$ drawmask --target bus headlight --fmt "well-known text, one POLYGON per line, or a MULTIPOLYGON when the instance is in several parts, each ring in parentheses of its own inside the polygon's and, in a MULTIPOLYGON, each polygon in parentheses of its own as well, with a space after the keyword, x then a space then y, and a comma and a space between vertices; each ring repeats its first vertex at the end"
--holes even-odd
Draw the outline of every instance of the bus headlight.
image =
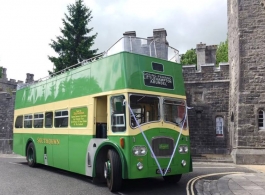
POLYGON ((133 154, 136 156, 142 156, 146 155, 147 151, 146 147, 144 146, 134 146, 133 149, 133 154))
POLYGON ((188 146, 184 146, 184 152, 187 153, 188 151, 188 146))
POLYGON ((188 153, 189 150, 187 145, 180 145, 179 148, 179 153, 188 153))
POLYGON ((179 146, 179 153, 183 153, 183 147, 181 146, 179 146))

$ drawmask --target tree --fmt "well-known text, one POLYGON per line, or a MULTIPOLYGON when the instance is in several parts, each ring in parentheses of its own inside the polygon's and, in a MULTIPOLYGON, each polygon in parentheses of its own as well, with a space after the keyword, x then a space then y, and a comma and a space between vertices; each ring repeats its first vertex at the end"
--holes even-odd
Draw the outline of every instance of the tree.
POLYGON ((228 40, 224 41, 226 42, 221 42, 218 47, 216 53, 216 63, 218 66, 220 62, 228 62, 228 40))
POLYGON ((186 65, 197 64, 197 58, 196 49, 189 49, 191 50, 187 50, 186 53, 181 55, 180 63, 183 65, 186 65))
POLYGON ((65 19, 62 19, 63 24, 63 28, 60 29, 62 36, 56 36, 57 40, 50 40, 53 41, 49 45, 53 48, 58 55, 58 57, 54 57, 48 56, 49 60, 54 64, 54 68, 53 72, 48 71, 51 74, 58 71, 65 69, 67 67, 71 66, 89 58, 94 57, 98 49, 90 50, 91 46, 94 44, 94 40, 98 34, 97 33, 91 36, 87 35, 94 29, 92 28, 88 28, 88 23, 92 20, 91 12, 92 12, 89 8, 84 5, 83 0, 76 0, 76 2, 67 6, 67 11, 68 9, 69 15, 65 14, 65 19))

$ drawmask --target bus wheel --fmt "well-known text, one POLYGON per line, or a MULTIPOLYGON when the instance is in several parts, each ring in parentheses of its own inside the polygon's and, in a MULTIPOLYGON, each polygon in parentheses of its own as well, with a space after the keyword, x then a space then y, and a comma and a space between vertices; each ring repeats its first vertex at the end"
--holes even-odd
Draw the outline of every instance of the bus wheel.
POLYGON ((175 183, 179 182, 182 176, 182 174, 177 174, 179 175, 175 175, 163 176, 164 180, 169 183, 175 183))
POLYGON ((109 149, 107 155, 107 160, 104 165, 104 177, 106 178, 108 187, 111 192, 113 192, 117 191, 121 188, 122 180, 122 173, 121 162, 120 158, 118 154, 115 150, 111 149, 109 149))
POLYGON ((31 167, 35 167, 36 165, 36 154, 34 145, 32 142, 28 145, 27 150, 27 156, 26 158, 29 166, 31 167))

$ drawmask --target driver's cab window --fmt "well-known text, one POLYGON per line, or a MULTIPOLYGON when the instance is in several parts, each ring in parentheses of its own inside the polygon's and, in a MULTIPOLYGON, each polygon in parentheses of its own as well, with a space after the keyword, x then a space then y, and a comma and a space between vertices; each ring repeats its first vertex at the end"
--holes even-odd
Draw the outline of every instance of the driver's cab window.
MULTIPOLYGON (((185 114, 186 110, 185 101, 176 99, 164 99, 163 104, 163 111, 164 119, 166 122, 175 123, 177 126, 182 127, 183 123, 185 119, 185 114)), ((184 128, 188 127, 187 126, 187 119, 184 124, 184 128)))
POLYGON ((121 96, 115 96, 111 97, 110 101, 111 117, 111 128, 113 132, 122 132, 126 130, 126 124, 125 111, 126 109, 124 104, 123 106, 123 102, 125 98, 124 95, 119 95, 121 96))

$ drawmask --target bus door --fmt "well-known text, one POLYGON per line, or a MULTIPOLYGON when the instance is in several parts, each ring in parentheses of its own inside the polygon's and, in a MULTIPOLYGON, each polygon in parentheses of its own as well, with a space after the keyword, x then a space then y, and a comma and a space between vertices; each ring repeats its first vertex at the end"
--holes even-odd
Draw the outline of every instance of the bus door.
POLYGON ((94 126, 96 137, 97 138, 107 138, 107 96, 101 96, 95 98, 95 104, 94 122, 94 126))
POLYGON ((110 97, 110 103, 109 101, 110 109, 110 123, 111 130, 113 133, 118 132, 122 132, 126 131, 126 107, 123 103, 125 99, 125 96, 123 95, 115 95, 110 97))

